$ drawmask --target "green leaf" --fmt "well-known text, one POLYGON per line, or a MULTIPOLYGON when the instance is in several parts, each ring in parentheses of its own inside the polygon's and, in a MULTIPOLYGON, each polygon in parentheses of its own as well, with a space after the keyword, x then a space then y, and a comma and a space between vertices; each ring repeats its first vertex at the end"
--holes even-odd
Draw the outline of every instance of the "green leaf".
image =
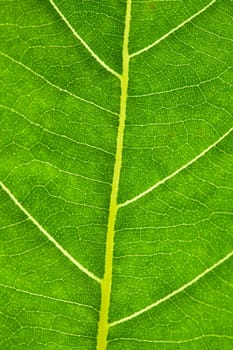
POLYGON ((27 349, 138 350, 193 349, 230 350, 233 346, 233 276, 232 272, 233 238, 232 212, 233 162, 232 133, 233 0, 46 0, 2 1, 1 53, 2 88, 0 130, 0 200, 1 268, 0 272, 1 308, 1 334, 0 349, 27 349))

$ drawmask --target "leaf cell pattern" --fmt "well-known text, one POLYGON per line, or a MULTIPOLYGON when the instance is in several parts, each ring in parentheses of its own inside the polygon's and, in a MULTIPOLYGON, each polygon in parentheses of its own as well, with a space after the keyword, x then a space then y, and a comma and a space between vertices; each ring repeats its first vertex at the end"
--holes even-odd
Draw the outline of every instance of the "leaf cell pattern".
POLYGON ((1 68, 2 74, 0 158, 1 303, 1 334, 0 349, 95 349, 100 350, 231 349, 233 342, 232 258, 233 252, 232 210, 233 168, 232 130, 233 2, 224 0, 121 0, 75 1, 71 0, 21 1, 2 1, 1 43, 1 68))

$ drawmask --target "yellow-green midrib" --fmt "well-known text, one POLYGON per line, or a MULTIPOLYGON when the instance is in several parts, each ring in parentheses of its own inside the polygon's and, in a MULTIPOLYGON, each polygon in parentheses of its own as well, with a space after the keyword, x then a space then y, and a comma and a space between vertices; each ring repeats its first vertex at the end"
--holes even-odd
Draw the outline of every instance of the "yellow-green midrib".
POLYGON ((117 138, 116 155, 115 160, 111 194, 109 212, 107 234, 105 260, 105 270, 104 277, 101 283, 101 300, 100 315, 98 327, 97 344, 97 350, 107 350, 107 341, 109 326, 108 320, 110 303, 112 280, 113 260, 114 245, 115 225, 118 208, 117 200, 119 188, 119 183, 122 164, 122 158, 124 138, 124 132, 126 116, 128 83, 129 75, 129 55, 128 48, 130 27, 131 5, 132 0, 128 0, 126 6, 125 27, 124 31, 123 50, 122 54, 123 60, 123 66, 121 80, 121 87, 120 110, 118 131, 117 138))

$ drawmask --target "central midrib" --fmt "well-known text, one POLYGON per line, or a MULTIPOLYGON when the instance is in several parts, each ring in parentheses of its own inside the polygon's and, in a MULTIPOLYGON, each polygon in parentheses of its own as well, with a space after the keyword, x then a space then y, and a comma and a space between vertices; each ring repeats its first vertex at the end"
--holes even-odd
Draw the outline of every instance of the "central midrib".
POLYGON ((124 135, 125 122, 126 118, 127 98, 128 85, 129 67, 129 56, 128 47, 130 27, 131 7, 131 0, 128 0, 126 7, 125 25, 123 42, 122 63, 121 88, 120 109, 119 122, 117 138, 116 153, 112 185, 112 190, 111 194, 109 212, 107 234, 105 260, 105 271, 103 280, 101 282, 101 300, 100 315, 98 327, 97 344, 97 350, 107 350, 107 339, 109 327, 108 319, 109 313, 112 279, 113 257, 114 245, 115 225, 118 208, 117 198, 118 194, 120 175, 122 164, 122 158, 124 135))

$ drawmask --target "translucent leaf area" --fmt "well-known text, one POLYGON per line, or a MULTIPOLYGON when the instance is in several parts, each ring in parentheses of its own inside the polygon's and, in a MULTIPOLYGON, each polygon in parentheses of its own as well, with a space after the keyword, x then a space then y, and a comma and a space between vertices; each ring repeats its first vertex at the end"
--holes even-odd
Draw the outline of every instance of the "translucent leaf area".
POLYGON ((0 154, 0 294, 1 313, 0 350, 231 350, 233 346, 233 164, 233 73, 233 0, 9 0, 1 2, 1 77, 0 154))

